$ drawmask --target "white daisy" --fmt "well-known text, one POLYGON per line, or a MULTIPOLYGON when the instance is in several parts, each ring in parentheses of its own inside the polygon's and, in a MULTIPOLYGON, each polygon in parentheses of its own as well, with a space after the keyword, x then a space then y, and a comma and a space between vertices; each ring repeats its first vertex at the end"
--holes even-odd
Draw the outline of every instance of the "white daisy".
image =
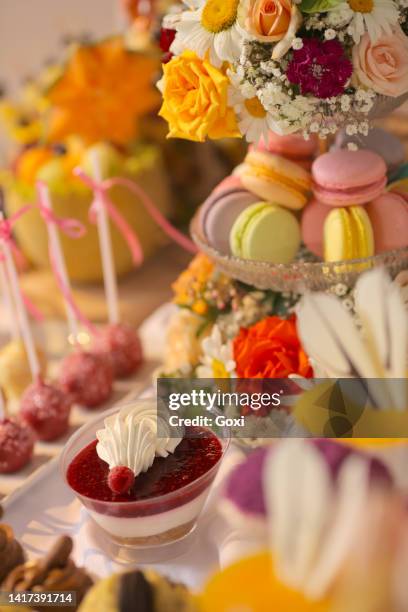
POLYGON ((268 132, 272 131, 276 131, 276 126, 271 114, 266 110, 257 96, 255 88, 243 88, 235 79, 235 75, 230 71, 228 75, 232 83, 229 93, 229 101, 235 111, 239 128, 242 135, 246 138, 247 142, 258 144, 262 138, 266 143, 268 139, 268 132))
POLYGON ((359 42, 361 37, 367 32, 370 38, 374 42, 384 33, 391 34, 394 26, 398 23, 399 15, 397 4, 392 0, 348 0, 337 5, 328 15, 328 20, 334 25, 348 25, 348 32, 356 44, 359 42))
POLYGON ((236 365, 233 356, 232 342, 223 343, 222 336, 219 327, 215 325, 210 336, 202 342, 202 347, 203 353, 200 364, 197 368, 197 377, 210 379, 229 378, 236 378, 236 373, 235 369, 236 365))
POLYGON ((199 57, 204 58, 208 52, 210 61, 215 66, 219 66, 225 61, 232 63, 239 59, 242 49, 242 42, 246 34, 238 22, 238 10, 241 0, 205 0, 196 8, 184 11, 180 16, 180 20, 176 25, 177 33, 171 48, 172 53, 178 55, 187 49, 195 52, 199 57))

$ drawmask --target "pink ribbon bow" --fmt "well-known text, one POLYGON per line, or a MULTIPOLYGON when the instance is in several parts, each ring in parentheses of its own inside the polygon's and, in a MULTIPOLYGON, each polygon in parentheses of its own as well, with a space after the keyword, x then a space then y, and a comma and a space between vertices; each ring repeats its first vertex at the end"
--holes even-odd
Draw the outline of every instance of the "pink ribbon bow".
POLYGON ((115 224, 126 241, 131 252, 134 264, 138 266, 143 262, 143 253, 139 238, 134 230, 128 223, 125 218, 121 215, 112 201, 109 197, 108 192, 112 187, 120 185, 125 187, 139 198, 146 211, 162 230, 175 242, 180 246, 187 251, 195 254, 198 251, 196 245, 186 236, 171 224, 157 208, 153 201, 139 185, 133 181, 129 179, 121 177, 115 177, 101 181, 97 181, 87 175, 81 168, 77 167, 74 171, 75 176, 79 177, 94 193, 94 199, 89 211, 89 217, 91 222, 95 224, 98 207, 101 203, 105 207, 109 216, 115 224))
MULTIPOLYGON (((25 257, 16 245, 13 235, 13 228, 16 222, 32 207, 28 205, 23 207, 13 215, 6 219, 0 220, 0 239, 10 245, 11 250, 17 261, 21 262, 25 261, 25 257)), ((44 317, 40 311, 22 291, 22 297, 27 309, 33 318, 39 322, 43 321, 44 317)), ((4 261, 4 257, 1 253, 0 260, 4 261)))
MULTIPOLYGON (((86 234, 86 228, 79 220, 72 218, 63 218, 56 215, 47 205, 45 201, 47 187, 45 183, 37 180, 37 189, 38 199, 37 206, 43 219, 47 225, 51 223, 56 225, 67 237, 74 239, 78 239, 82 237, 86 234)), ((76 318, 93 334, 95 333, 95 328, 86 316, 82 312, 76 304, 73 298, 71 288, 65 282, 62 276, 53 251, 50 240, 48 246, 49 258, 52 270, 58 285, 65 300, 76 318)))

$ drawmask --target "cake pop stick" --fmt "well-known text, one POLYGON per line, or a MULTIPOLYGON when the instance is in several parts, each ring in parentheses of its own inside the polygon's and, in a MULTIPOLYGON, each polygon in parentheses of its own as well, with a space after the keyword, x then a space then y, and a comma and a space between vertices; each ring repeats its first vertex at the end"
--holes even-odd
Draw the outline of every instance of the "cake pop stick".
POLYGON ((16 317, 9 285, 6 271, 5 267, 5 263, 2 258, 0 261, 0 279, 1 283, 3 300, 5 309, 7 313, 10 327, 10 331, 11 339, 15 341, 19 339, 20 336, 16 317))
MULTIPOLYGON (((108 318, 110 324, 115 324, 119 322, 118 293, 116 277, 114 265, 108 214, 106 208, 101 200, 103 196, 100 192, 96 192, 95 196, 98 202, 97 211, 97 223, 101 257, 103 270, 104 284, 108 310, 108 318)), ((92 157, 93 172, 94 178, 99 182, 102 180, 101 169, 98 154, 95 150, 92 157)))
MULTIPOLYGON (((37 380, 40 376, 41 370, 35 347, 26 309, 24 303, 15 266, 8 241, 2 236, 1 243, 6 269, 9 280, 14 302, 16 308, 17 318, 21 332, 27 355, 31 373, 33 380, 37 380)), ((4 220, 4 215, 0 211, 0 222, 4 220)))
MULTIPOLYGON (((51 220, 46 218, 46 222, 50 245, 50 251, 54 259, 56 270, 67 290, 71 293, 71 287, 66 268, 65 260, 62 250, 59 236, 56 225, 51 220)), ((67 296, 63 294, 64 301, 70 335, 73 342, 76 342, 78 337, 78 322, 75 311, 73 307, 73 302, 67 299, 67 296)), ((45 209, 52 212, 52 202, 50 196, 49 189, 47 185, 43 183, 39 183, 37 187, 40 196, 41 202, 45 209)))

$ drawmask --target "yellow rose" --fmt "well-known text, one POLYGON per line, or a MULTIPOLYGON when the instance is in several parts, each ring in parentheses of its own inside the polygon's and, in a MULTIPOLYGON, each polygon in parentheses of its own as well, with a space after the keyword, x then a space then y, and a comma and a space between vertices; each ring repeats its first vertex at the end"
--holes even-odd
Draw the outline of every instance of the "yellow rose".
POLYGON ((212 139, 241 136, 238 128, 234 110, 228 104, 228 90, 230 83, 228 78, 219 70, 214 67, 205 59, 201 59, 194 53, 190 51, 185 51, 179 56, 175 57, 168 63, 163 66, 164 76, 161 85, 163 96, 163 104, 159 114, 169 123, 169 132, 168 137, 175 137, 202 142, 208 137, 212 139))

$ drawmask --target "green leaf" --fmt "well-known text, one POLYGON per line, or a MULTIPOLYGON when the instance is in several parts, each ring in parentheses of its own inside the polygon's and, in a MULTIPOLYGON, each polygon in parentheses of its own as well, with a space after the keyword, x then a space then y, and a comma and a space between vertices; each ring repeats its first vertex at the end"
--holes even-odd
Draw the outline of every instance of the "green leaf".
POLYGON ((342 2, 342 0, 302 0, 300 7, 301 12, 306 13, 312 13, 327 12, 332 10, 342 2))

